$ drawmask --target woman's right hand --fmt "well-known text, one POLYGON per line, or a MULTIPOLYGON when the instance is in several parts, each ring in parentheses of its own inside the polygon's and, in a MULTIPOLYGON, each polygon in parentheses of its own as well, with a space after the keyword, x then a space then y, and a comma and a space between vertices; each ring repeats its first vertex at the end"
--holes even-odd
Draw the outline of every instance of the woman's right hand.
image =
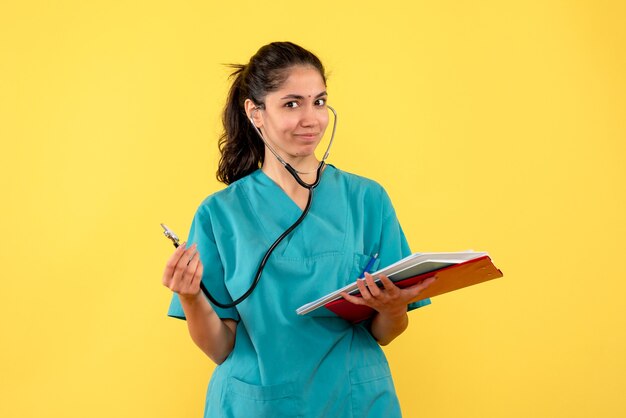
POLYGON ((179 297, 192 299, 198 296, 200 292, 200 286, 203 270, 203 266, 200 260, 199 254, 195 243, 185 250, 186 243, 182 243, 176 250, 167 262, 163 275, 162 281, 163 285, 179 295, 179 297))

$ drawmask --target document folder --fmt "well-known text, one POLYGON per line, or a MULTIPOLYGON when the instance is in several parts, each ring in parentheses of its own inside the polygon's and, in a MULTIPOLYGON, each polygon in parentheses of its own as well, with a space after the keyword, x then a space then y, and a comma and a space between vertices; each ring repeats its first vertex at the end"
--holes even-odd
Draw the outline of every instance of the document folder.
MULTIPOLYGON (((385 274, 400 288, 411 286, 436 275, 437 280, 421 293, 416 301, 436 296, 503 276, 502 272, 494 265, 487 253, 462 252, 464 253, 445 253, 415 254, 373 274, 385 274)), ((373 309, 366 306, 352 304, 338 294, 343 291, 359 296, 358 290, 354 290, 355 285, 351 284, 326 296, 299 308, 296 313, 303 315, 322 306, 349 321, 355 323, 365 320, 375 313, 373 309)))

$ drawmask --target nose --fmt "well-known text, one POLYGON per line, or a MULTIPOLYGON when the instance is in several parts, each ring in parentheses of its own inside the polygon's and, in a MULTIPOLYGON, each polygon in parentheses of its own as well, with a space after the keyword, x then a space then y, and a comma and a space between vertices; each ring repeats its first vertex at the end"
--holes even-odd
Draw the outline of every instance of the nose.
POLYGON ((314 128, 323 132, 325 131, 326 127, 329 122, 329 111, 327 107, 320 107, 313 104, 303 107, 300 116, 300 125, 304 128, 314 128))
POLYGON ((320 122, 318 113, 313 105, 308 105, 303 107, 301 115, 301 118, 300 122, 301 126, 306 127, 314 126, 320 122))

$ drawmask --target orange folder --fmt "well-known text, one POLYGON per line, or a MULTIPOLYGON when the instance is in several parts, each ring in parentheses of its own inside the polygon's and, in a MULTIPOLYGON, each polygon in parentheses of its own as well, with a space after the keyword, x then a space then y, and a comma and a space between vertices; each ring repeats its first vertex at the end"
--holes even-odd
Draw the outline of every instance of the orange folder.
MULTIPOLYGON (((394 282, 397 287, 404 288, 416 284, 428 278, 435 276, 437 280, 421 293, 416 301, 436 296, 497 278, 504 277, 502 273, 492 262, 488 255, 479 258, 448 266, 440 269, 394 282)), ((360 322, 374 315, 375 311, 371 308, 366 306, 353 304, 342 298, 323 305, 328 309, 347 320, 354 323, 360 322)))

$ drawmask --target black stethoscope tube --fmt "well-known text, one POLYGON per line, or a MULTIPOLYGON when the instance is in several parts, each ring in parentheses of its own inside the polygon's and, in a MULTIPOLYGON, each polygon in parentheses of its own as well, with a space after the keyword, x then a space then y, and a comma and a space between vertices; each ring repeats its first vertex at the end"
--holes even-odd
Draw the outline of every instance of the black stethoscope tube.
POLYGON ((308 200, 304 210, 298 219, 286 230, 281 234, 267 250, 260 263, 252 283, 248 290, 240 297, 232 302, 228 303, 223 303, 216 300, 210 293, 201 280, 200 288, 206 297, 215 305, 221 308, 231 308, 237 305, 249 297, 259 283, 262 273, 268 260, 272 253, 282 240, 290 234, 304 219, 308 213, 312 203, 313 190, 320 183, 321 177, 321 173, 326 163, 322 161, 317 169, 316 180, 310 184, 305 182, 300 178, 295 170, 288 163, 285 167, 294 177, 299 184, 309 190, 308 200))
MULTIPOLYGON (((329 154, 335 135, 337 123, 337 113, 332 107, 328 106, 334 115, 332 135, 326 151, 316 171, 316 180, 312 183, 307 183, 302 180, 295 169, 281 158, 267 142, 250 117, 250 121, 257 132, 261 139, 287 170, 301 186, 309 190, 309 194, 306 206, 299 218, 286 230, 281 234, 267 250, 260 263, 251 286, 242 296, 230 303, 223 303, 216 300, 210 293, 201 280, 200 288, 206 297, 216 306, 223 308, 231 308, 237 305, 250 296, 258 284, 263 271, 268 260, 272 253, 282 240, 292 232, 304 219, 308 213, 312 203, 313 193, 313 189, 318 186, 321 180, 321 174, 325 165, 325 161, 329 154)), ((262 110, 260 107, 256 107, 254 111, 262 110)))

